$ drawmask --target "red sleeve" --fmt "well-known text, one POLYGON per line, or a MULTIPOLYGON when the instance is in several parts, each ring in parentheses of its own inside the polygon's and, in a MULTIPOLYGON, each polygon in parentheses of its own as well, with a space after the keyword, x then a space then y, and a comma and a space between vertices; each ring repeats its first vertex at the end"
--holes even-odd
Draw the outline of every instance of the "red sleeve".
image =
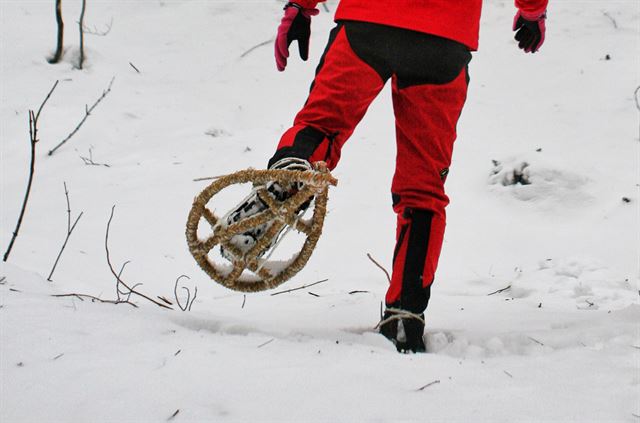
POLYGON ((548 0, 515 0, 515 4, 517 8, 521 11, 526 14, 537 15, 541 15, 546 9, 548 4, 548 0))
POLYGON ((315 8, 318 3, 326 1, 324 0, 294 0, 293 2, 306 9, 311 9, 315 8))

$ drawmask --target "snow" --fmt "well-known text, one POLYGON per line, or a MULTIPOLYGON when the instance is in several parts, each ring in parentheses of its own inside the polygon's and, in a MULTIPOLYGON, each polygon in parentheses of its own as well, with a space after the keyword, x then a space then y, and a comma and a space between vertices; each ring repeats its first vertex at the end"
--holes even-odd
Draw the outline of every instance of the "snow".
POLYGON ((86 36, 88 66, 82 72, 74 68, 78 47, 76 22, 80 2, 64 2, 67 50, 63 64, 51 65, 44 60, 54 49, 55 23, 52 1, 0 1, 0 124, 1 153, 0 245, 5 250, 15 225, 29 172, 28 109, 37 109, 56 79, 61 82, 42 112, 33 191, 19 237, 0 273, 0 422, 91 421, 285 421, 370 422, 411 421, 510 422, 515 421, 640 422, 640 223, 638 111, 632 94, 639 84, 640 10, 637 1, 551 1, 547 40, 541 53, 526 56, 517 50, 509 28, 514 11, 510 1, 486 1, 483 13, 481 48, 472 61, 469 98, 462 118, 447 190, 451 198, 446 238, 427 319, 428 355, 402 355, 374 330, 388 281, 366 257, 367 252, 389 267, 396 224, 388 193, 394 162, 393 118, 388 89, 378 98, 344 150, 336 188, 332 188, 323 236, 306 268, 280 289, 290 289, 328 278, 327 282, 274 297, 268 292, 244 296, 211 282, 188 253, 183 229, 193 198, 207 184, 193 179, 264 167, 279 137, 303 102, 332 22, 327 12, 314 19, 310 61, 290 60, 286 73, 276 73, 270 45, 240 55, 274 36, 283 2, 191 1, 89 2, 86 23, 101 30, 113 19, 112 30, 105 36, 86 36), (167 311, 132 296, 139 308, 50 296, 77 292, 115 300, 115 284, 106 262, 104 244, 106 220, 116 204, 108 245, 116 268, 130 259, 122 278, 148 295, 172 298, 175 279, 186 273, 180 284, 199 291, 191 312, 167 311), (45 281, 67 230, 63 181, 68 185, 73 217, 84 211, 51 282, 45 281), (74 137, 50 158, 45 154, 72 130, 115 75, 113 89, 74 137), (86 166, 80 158, 90 153, 103 166, 86 166), (515 169, 531 184, 511 184, 515 169))

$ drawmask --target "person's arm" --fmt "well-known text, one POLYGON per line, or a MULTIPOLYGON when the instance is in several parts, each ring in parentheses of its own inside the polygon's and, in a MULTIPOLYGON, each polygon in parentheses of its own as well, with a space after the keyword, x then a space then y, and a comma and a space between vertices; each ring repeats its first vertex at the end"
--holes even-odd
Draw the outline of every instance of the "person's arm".
POLYGON ((518 10, 513 22, 513 31, 517 31, 515 37, 518 42, 518 46, 526 52, 536 53, 545 41, 546 25, 546 11, 549 0, 515 0, 515 4, 518 10))
POLYGON ((320 12, 315 8, 318 3, 326 0, 298 0, 287 3, 284 8, 284 15, 278 28, 275 44, 275 54, 276 64, 279 71, 284 71, 289 55, 289 45, 297 39, 300 56, 305 62, 308 58, 310 34, 310 29, 311 17, 316 15, 320 12))

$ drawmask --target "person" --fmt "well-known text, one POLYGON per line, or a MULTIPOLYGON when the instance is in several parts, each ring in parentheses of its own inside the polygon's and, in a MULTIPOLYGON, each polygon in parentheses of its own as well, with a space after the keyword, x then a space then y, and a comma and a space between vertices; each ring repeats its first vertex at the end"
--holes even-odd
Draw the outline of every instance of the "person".
MULTIPOLYGON (((311 170, 309 162, 323 161, 333 170, 339 163, 342 148, 376 96, 390 79, 396 126, 397 158, 391 188, 393 209, 398 216, 391 282, 385 297, 386 309, 379 325, 380 333, 393 342, 399 352, 424 352, 424 318, 443 240, 446 219, 445 208, 449 202, 443 186, 449 172, 457 123, 465 103, 469 81, 468 65, 477 47, 482 0, 340 0, 335 16, 336 23, 316 71, 307 101, 294 119, 293 126, 282 135, 274 155, 269 161, 269 168, 311 170)), ((318 14, 317 4, 325 0, 296 0, 286 4, 275 42, 276 69, 284 71, 290 56, 289 47, 296 40, 301 60, 308 60, 311 18, 318 14)), ((547 0, 514 0, 517 11, 512 25, 519 47, 528 53, 536 53, 544 43, 547 0)), ((235 219, 253 214, 267 207, 256 196, 237 210, 235 219)), ((258 228, 234 239, 237 243, 253 244, 265 228, 258 228)), ((270 190, 280 201, 288 196, 287 189, 271 183, 270 190)))

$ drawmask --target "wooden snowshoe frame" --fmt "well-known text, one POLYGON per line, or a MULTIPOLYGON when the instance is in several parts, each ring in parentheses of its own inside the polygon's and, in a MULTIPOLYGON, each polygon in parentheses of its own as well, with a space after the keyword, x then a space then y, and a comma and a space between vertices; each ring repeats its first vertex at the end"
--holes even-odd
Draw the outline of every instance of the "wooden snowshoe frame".
POLYGON ((318 162, 313 164, 315 171, 278 170, 262 170, 248 169, 218 178, 201 192, 195 199, 187 220, 186 236, 190 252, 204 272, 208 274, 213 280, 230 289, 242 292, 256 292, 275 288, 291 278, 305 266, 311 255, 321 234, 326 211, 329 185, 337 186, 337 181, 329 172, 324 162, 318 162), (258 196, 269 208, 257 214, 228 225, 207 208, 207 204, 213 196, 232 184, 253 183, 258 189, 258 196), (267 263, 258 256, 267 249, 272 239, 277 236, 286 225, 307 236, 299 253, 283 268, 273 275, 267 263), (270 221, 274 221, 271 226, 252 248, 245 253, 229 242, 232 237, 270 221), (266 191, 266 183, 277 180, 282 187, 301 181, 305 186, 284 202, 277 201, 266 191), (216 245, 221 245, 234 258, 230 263, 218 264, 207 255, 216 245), (298 211, 303 204, 314 199, 313 216, 303 222, 298 216, 298 211), (204 219, 211 227, 214 233, 202 241, 197 234, 199 225, 204 219), (239 280, 246 268, 256 276, 250 281, 239 280))

